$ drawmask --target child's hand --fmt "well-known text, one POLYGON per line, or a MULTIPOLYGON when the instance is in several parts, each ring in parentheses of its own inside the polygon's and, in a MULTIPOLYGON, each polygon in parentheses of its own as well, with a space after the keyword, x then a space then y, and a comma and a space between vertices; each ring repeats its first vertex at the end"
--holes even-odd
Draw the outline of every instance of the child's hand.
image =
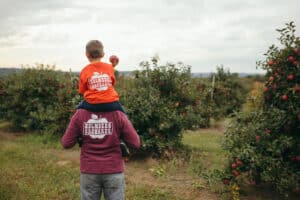
POLYGON ((112 65, 114 68, 117 64, 118 66, 119 60, 119 58, 115 55, 111 55, 113 56, 110 56, 109 60, 112 64, 112 65))

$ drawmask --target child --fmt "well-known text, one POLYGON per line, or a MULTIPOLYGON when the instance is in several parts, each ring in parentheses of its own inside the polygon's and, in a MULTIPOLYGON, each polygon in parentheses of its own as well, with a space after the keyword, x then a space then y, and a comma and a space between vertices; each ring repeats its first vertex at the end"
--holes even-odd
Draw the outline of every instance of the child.
MULTIPOLYGON (((79 93, 83 95, 85 100, 80 103, 77 107, 77 109, 84 109, 96 112, 102 112, 119 110, 125 113, 119 101, 119 97, 116 91, 113 87, 115 83, 114 68, 118 63, 118 58, 115 56, 111 56, 110 60, 113 65, 101 62, 102 57, 104 57, 104 48, 101 42, 97 40, 92 40, 87 43, 86 48, 86 55, 90 63, 85 67, 83 69, 80 74, 79 87, 79 93)), ((129 151, 125 143, 121 140, 120 145, 123 157, 127 157, 129 155, 129 151)), ((82 144, 82 137, 78 137, 78 141, 80 147, 82 144)))
POLYGON ((119 102, 119 98, 118 94, 114 88, 115 80, 114 72, 114 68, 118 63, 118 57, 111 59, 112 65, 100 61, 104 56, 103 46, 101 42, 97 40, 92 40, 87 43, 86 48, 86 55, 90 63, 85 67, 83 69, 80 74, 79 87, 79 93, 83 95, 85 100, 80 103, 77 108, 80 108, 92 111, 110 111, 119 110, 124 112, 123 108, 119 102))

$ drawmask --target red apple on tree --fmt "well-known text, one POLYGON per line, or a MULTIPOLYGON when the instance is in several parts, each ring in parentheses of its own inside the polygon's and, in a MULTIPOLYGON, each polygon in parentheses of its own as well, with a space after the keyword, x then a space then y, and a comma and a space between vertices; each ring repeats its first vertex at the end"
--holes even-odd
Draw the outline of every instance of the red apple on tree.
POLYGON ((267 64, 270 66, 271 66, 275 63, 271 60, 270 61, 269 60, 267 64))
POLYGON ((276 71, 279 73, 281 72, 281 68, 279 66, 279 69, 278 67, 276 71))
POLYGON ((249 183, 250 185, 255 186, 256 185, 256 181, 254 180, 250 180, 249 183))
POLYGON ((287 101, 288 100, 288 96, 287 95, 283 95, 282 98, 283 101, 287 101))
POLYGON ((269 81, 273 81, 274 79, 273 75, 272 77, 271 75, 269 78, 269 81))
POLYGON ((229 185, 230 181, 229 179, 225 178, 221 181, 223 181, 223 184, 228 185, 229 185))
POLYGON ((238 166, 244 165, 243 164, 243 162, 239 159, 238 158, 236 162, 238 166))
POLYGON ((295 75, 291 74, 287 76, 288 81, 289 80, 293 80, 294 78, 294 76, 295 75))
POLYGON ((255 139, 258 143, 259 140, 260 142, 261 136, 257 135, 256 134, 255 139))
POLYGON ((234 171, 232 172, 235 177, 239 176, 240 172, 239 174, 239 171, 236 170, 232 170, 234 171))
POLYGON ((289 56, 287 60, 292 63, 296 60, 295 59, 293 56, 289 56))
POLYGON ((270 129, 266 129, 265 132, 266 134, 270 134, 271 132, 271 130, 270 129))
POLYGON ((236 164, 235 162, 231 164, 231 167, 234 169, 238 168, 237 167, 237 162, 236 164))

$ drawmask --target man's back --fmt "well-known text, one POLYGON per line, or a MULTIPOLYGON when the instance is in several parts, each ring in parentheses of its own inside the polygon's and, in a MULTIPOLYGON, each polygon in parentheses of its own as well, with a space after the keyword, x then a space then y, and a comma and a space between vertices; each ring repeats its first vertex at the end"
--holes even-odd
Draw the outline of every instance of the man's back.
POLYGON ((80 164, 80 169, 82 173, 107 174, 123 172, 124 170, 124 163, 121 156, 120 143, 120 136, 122 135, 126 143, 130 146, 138 148, 140 145, 140 140, 135 130, 125 114, 119 111, 107 112, 93 112, 81 109, 79 109, 74 115, 62 139, 62 143, 65 148, 70 148, 76 143, 76 139, 81 133, 83 138, 83 144, 81 149, 80 164))

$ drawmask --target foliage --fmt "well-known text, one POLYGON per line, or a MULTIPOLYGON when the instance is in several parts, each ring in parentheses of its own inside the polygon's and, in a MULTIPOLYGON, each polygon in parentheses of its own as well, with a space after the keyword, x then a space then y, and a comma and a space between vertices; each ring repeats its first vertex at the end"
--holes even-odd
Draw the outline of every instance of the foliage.
POLYGON ((32 130, 36 130, 49 133, 62 134, 69 120, 70 115, 74 112, 75 103, 72 98, 76 96, 76 90, 73 89, 77 87, 77 79, 70 73, 65 73, 54 70, 54 67, 41 65, 39 65, 35 68, 28 68, 16 73, 10 74, 5 80, 2 87, 4 91, 1 97, 2 102, 0 109, 6 119, 11 121, 14 129, 27 131, 32 130))
POLYGON ((162 153, 166 148, 170 150, 179 146, 183 129, 191 129, 196 127, 208 125, 209 117, 205 107, 200 106, 201 98, 199 94, 195 93, 191 83, 191 77, 190 68, 180 63, 176 65, 168 63, 163 66, 158 66, 158 58, 154 57, 151 62, 141 62, 142 71, 136 71, 132 87, 120 91, 121 100, 126 109, 126 112, 137 130, 143 142, 143 150, 149 153, 162 153))
MULTIPOLYGON (((0 77, 0 102, 3 102, 5 101, 5 79, 4 77, 0 77)), ((6 108, 4 107, 2 103, 1 103, 0 108, 0 119, 4 119, 4 116, 6 112, 6 108)))
POLYGON ((230 73, 230 70, 225 70, 223 66, 219 66, 221 67, 217 67, 217 74, 212 74, 210 78, 211 80, 215 79, 215 84, 213 85, 211 93, 207 97, 207 103, 211 106, 213 111, 211 115, 215 118, 219 118, 227 116, 235 111, 239 111, 245 100, 245 96, 246 90, 239 80, 238 74, 234 73, 230 73))
POLYGON ((250 111, 262 109, 264 100, 263 99, 263 92, 264 84, 261 82, 257 82, 257 81, 252 84, 253 89, 250 92, 246 98, 246 101, 242 108, 242 111, 246 112, 250 112, 250 111))
POLYGON ((255 109, 251 112, 241 113, 237 114, 231 125, 227 130, 225 134, 226 138, 224 145, 230 153, 229 161, 229 165, 226 171, 225 179, 232 182, 241 181, 246 176, 251 184, 269 183, 277 189, 277 191, 286 197, 288 197, 291 191, 299 190, 300 186, 300 87, 300 68, 299 64, 300 58, 300 39, 294 35, 295 31, 295 25, 291 22, 283 29, 278 30, 280 34, 281 49, 272 45, 266 54, 266 60, 258 62, 258 65, 267 71, 266 76, 265 89, 264 87, 260 109, 255 109))

